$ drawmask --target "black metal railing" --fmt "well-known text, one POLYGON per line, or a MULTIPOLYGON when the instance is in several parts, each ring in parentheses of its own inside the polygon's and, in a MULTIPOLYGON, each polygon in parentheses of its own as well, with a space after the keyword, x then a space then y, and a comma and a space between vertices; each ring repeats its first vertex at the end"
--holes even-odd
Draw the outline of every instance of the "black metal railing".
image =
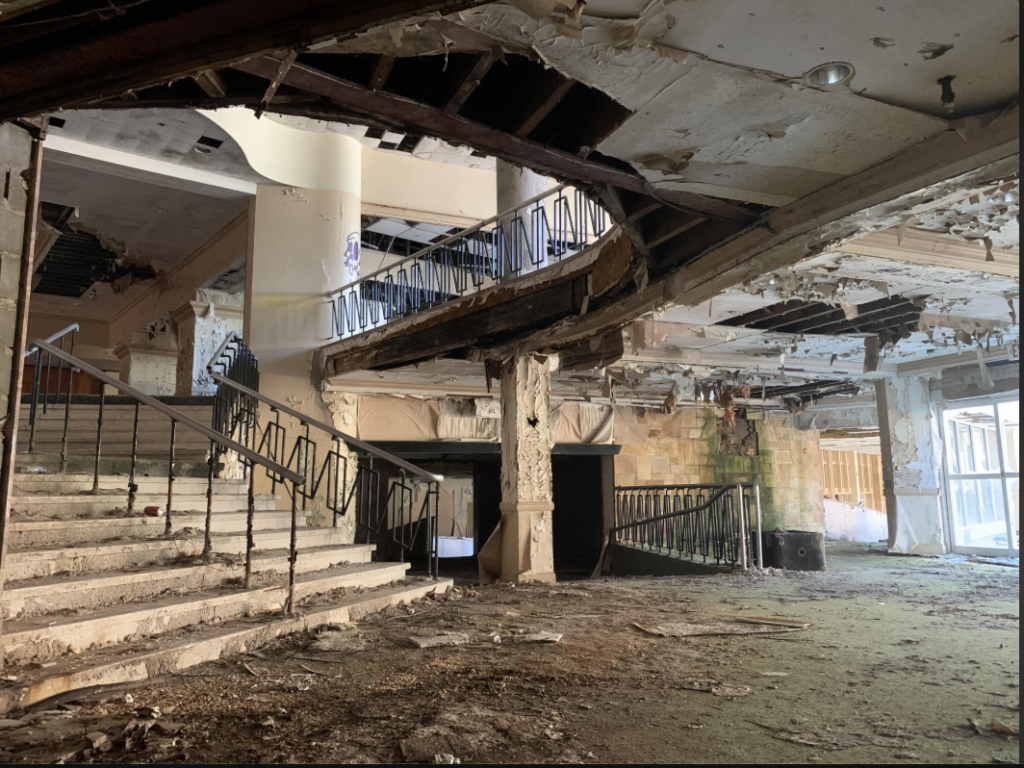
MULTIPOLYGON (((245 433, 253 436, 253 449, 273 462, 302 476, 305 481, 297 490, 302 509, 319 497, 331 514, 333 526, 352 512, 357 538, 361 535, 371 544, 387 529, 401 559, 415 550, 421 530, 425 532, 425 550, 428 576, 437 577, 438 528, 437 524, 441 476, 428 472, 262 394, 231 378, 229 369, 220 360, 255 359, 239 335, 232 333, 209 365, 208 370, 219 390, 231 390, 230 398, 246 403, 237 409, 238 421, 231 422, 237 430, 246 418, 245 433), (287 425, 280 422, 282 414, 297 421, 298 433, 290 439, 287 425), (268 407, 271 418, 260 425, 256 404, 262 402, 268 407), (311 437, 312 429, 329 438, 327 450, 311 437), (350 453, 342 444, 356 453, 354 468, 349 466, 350 453), (229 355, 226 350, 233 347, 237 350, 229 355)), ((273 489, 282 481, 278 474, 267 470, 273 489)))
POLYGON ((463 297, 504 281, 554 264, 585 249, 610 229, 611 222, 604 209, 581 191, 562 184, 527 201, 518 207, 481 222, 427 247, 389 266, 364 276, 328 295, 332 305, 332 338, 351 336, 463 297))
MULTIPOLYGON (((51 386, 53 355, 40 347, 30 344, 24 355, 25 361, 34 356, 33 385, 29 416, 29 453, 34 452, 37 422, 40 411, 40 399, 43 416, 50 406, 57 406, 61 399, 62 389, 65 399, 65 409, 60 457, 60 472, 65 471, 67 466, 70 406, 75 368, 58 359, 57 364, 58 375, 56 385, 51 393, 51 386), (42 377, 44 351, 46 355, 45 381, 42 377), (67 369, 66 388, 64 386, 64 373, 67 369)), ((59 350, 64 351, 67 343, 69 353, 73 355, 77 333, 80 327, 78 323, 74 323, 48 337, 44 341, 51 344, 59 340, 59 350)))
POLYGON ((712 560, 718 565, 747 568, 754 563, 761 568, 762 558, 760 493, 757 485, 740 483, 719 485, 686 485, 619 487, 615 488, 615 521, 609 532, 609 542, 627 544, 664 554, 693 559, 712 560))
MULTIPOLYGON (((217 387, 214 398, 212 423, 215 430, 251 448, 255 448, 258 419, 258 401, 231 387, 217 387)), ((231 331, 217 350, 209 364, 226 378, 251 390, 259 391, 259 360, 246 345, 233 343, 242 338, 236 333, 231 331)))
MULTIPOLYGON (((131 463, 128 484, 128 512, 134 509, 138 487, 136 483, 140 408, 145 406, 171 419, 170 441, 168 452, 167 506, 165 512, 165 535, 173 531, 176 445, 179 425, 194 431, 209 439, 205 526, 202 560, 209 563, 213 550, 212 535, 213 486, 217 468, 217 456, 225 451, 232 451, 250 466, 246 532, 245 578, 244 585, 248 589, 251 580, 255 505, 252 466, 261 465, 289 486, 291 501, 291 539, 289 555, 288 595, 285 612, 293 614, 295 606, 294 595, 297 554, 297 529, 298 503, 306 477, 259 454, 248 447, 200 423, 171 407, 106 374, 47 341, 37 340, 30 343, 29 348, 42 352, 75 370, 83 372, 135 400, 131 463)), ((102 448, 104 432, 103 418, 105 395, 102 390, 99 399, 93 482, 93 492, 99 491, 102 448)), ((31 402, 38 402, 40 384, 37 376, 31 402)))

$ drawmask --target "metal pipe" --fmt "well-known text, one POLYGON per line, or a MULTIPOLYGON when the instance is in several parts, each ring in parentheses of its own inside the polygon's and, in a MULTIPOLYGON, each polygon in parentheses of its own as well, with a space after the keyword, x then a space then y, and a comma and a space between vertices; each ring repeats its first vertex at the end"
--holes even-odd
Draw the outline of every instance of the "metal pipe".
MULTIPOLYGON (((67 466, 67 459, 69 444, 69 426, 70 402, 72 394, 73 375, 75 370, 73 366, 69 366, 69 373, 67 387, 62 439, 62 443, 60 463, 60 473, 66 472, 67 466)), ((75 331, 71 331, 71 338, 70 353, 74 355, 75 339, 76 341, 75 331)), ((63 336, 61 349, 63 350, 63 336)))
POLYGON ((101 389, 100 395, 98 415, 97 438, 94 469, 94 478, 92 491, 95 495, 99 490, 99 481, 102 439, 103 429, 103 421, 105 401, 105 391, 101 389))
POLYGON ((31 342, 53 352, 58 357, 74 365, 81 371, 89 375, 163 414, 175 421, 203 435, 209 439, 249 460, 261 465, 293 482, 301 483, 305 481, 301 475, 275 462, 269 460, 254 451, 202 424, 172 408, 120 381, 109 376, 93 366, 40 340, 31 342))
POLYGON ((167 503, 165 526, 165 534, 170 535, 172 528, 172 515, 173 489, 175 477, 174 468, 176 445, 176 435, 177 421, 171 420, 170 449, 168 463, 168 480, 167 503))
POLYGON ((140 404, 136 401, 134 411, 132 448, 129 479, 128 496, 128 512, 133 513, 138 487, 136 480, 139 429, 140 413, 140 404))

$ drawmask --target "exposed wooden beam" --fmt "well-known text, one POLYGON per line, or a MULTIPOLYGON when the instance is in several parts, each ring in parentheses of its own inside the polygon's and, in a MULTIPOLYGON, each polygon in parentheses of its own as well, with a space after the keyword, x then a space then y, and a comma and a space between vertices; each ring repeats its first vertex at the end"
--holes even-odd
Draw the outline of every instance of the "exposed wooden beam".
POLYGON ((526 111, 526 116, 522 123, 514 132, 517 137, 526 138, 540 123, 562 100, 577 83, 572 80, 563 79, 559 82, 548 92, 539 94, 537 99, 532 102, 526 111))
POLYGON ((452 115, 457 113, 472 93, 479 85, 494 63, 494 57, 488 51, 477 56, 462 78, 458 82, 452 93, 445 101, 442 110, 445 114, 452 115))
POLYGON ((212 98, 225 98, 227 95, 227 89, 226 84, 222 76, 217 72, 210 70, 203 70, 193 77, 194 80, 207 95, 212 98))
POLYGON ((294 64, 298 55, 298 51, 292 50, 287 52, 281 60, 277 71, 271 80, 259 105, 255 111, 255 117, 259 119, 271 102, 280 86, 283 82, 288 72, 294 64))
MULTIPOLYGON (((769 213, 756 225, 723 242, 707 247, 686 265, 650 282, 643 293, 633 293, 578 317, 567 318, 550 327, 518 339, 516 348, 527 351, 550 349, 604 333, 653 310, 678 304, 697 305, 742 280, 793 264, 816 253, 840 247, 843 240, 876 226, 888 227, 968 195, 972 189, 985 189, 1019 174, 1019 108, 1014 107, 992 120, 986 120, 964 137, 950 130, 837 184, 769 213)), ((689 251, 693 245, 680 243, 689 251)), ((673 240, 659 248, 675 244, 673 240)))
MULTIPOLYGON (((178 0, 150 0, 122 6, 123 13, 105 20, 85 15, 77 25, 6 47, 0 66, 0 121, 25 116, 164 83, 208 69, 218 69, 240 59, 275 48, 296 48, 329 38, 347 39, 372 27, 426 13, 446 14, 483 4, 484 0, 294 0, 208 0, 202 3, 182 3, 178 0)), ((0 37, 5 23, 0 19, 0 37)))
POLYGON ((652 249, 661 244, 706 221, 703 217, 695 216, 690 213, 669 208, 665 208, 663 211, 647 216, 641 223, 641 228, 648 247, 652 249))
POLYGON ((376 56, 369 83, 370 89, 376 91, 382 89, 387 81, 394 67, 397 60, 396 56, 388 54, 381 54, 376 56))
MULTIPOLYGON (((284 82, 299 89, 332 99, 346 108, 402 125, 414 127, 425 133, 460 144, 465 144, 549 175, 591 183, 610 184, 640 192, 644 192, 646 184, 641 177, 514 136, 412 100, 391 94, 372 91, 364 87, 320 71, 299 62, 288 73, 284 82)), ((720 218, 739 223, 748 223, 754 218, 746 209, 728 202, 696 194, 672 191, 661 195, 681 207, 711 218, 720 218)), ((249 59, 233 66, 237 70, 270 79, 278 68, 272 59, 249 59)))

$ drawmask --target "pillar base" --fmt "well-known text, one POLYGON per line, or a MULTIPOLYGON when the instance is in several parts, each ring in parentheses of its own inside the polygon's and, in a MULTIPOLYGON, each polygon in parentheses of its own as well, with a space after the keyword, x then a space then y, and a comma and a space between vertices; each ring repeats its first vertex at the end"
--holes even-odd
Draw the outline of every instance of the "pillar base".
POLYGON ((496 574, 496 555, 500 550, 500 582, 520 584, 530 582, 554 583, 556 579, 553 560, 552 517, 554 506, 551 502, 501 502, 500 507, 502 514, 499 526, 480 553, 482 578, 487 573, 493 578, 496 574))

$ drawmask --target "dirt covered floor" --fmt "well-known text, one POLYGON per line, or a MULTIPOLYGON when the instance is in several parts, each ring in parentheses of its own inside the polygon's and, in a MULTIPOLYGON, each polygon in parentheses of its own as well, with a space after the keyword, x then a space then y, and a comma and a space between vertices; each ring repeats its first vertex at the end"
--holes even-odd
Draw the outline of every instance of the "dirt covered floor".
POLYGON ((851 547, 829 550, 829 572, 575 581, 552 586, 459 588, 450 595, 363 619, 355 625, 279 641, 253 653, 196 668, 131 690, 105 693, 0 720, 0 757, 9 762, 439 762, 568 762, 589 763, 680 762, 997 762, 1018 763, 1019 581, 1017 569, 950 559, 903 558, 851 547), (763 619, 810 623, 811 628, 771 634, 745 634, 784 628, 751 622, 763 619), (662 636, 694 631, 745 632, 725 635, 662 636))

